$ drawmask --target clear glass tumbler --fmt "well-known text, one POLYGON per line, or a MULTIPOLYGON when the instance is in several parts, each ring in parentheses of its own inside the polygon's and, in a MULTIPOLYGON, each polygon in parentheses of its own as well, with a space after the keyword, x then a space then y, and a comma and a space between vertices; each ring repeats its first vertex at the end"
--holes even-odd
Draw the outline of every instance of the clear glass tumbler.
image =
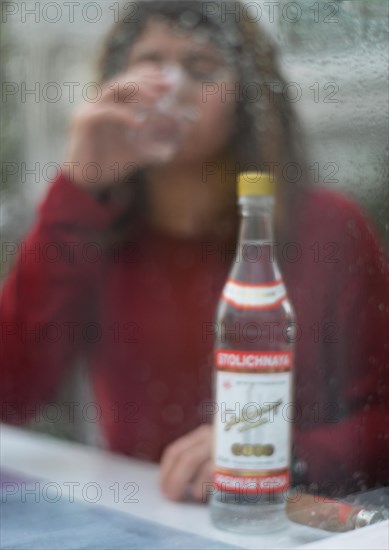
POLYGON ((165 162, 173 158, 180 148, 184 139, 193 123, 199 116, 198 110, 188 102, 187 92, 190 87, 190 82, 185 72, 180 66, 173 64, 165 64, 160 71, 171 86, 151 107, 138 108, 137 115, 144 125, 129 133, 130 140, 134 140, 140 150, 147 151, 147 162, 165 162))

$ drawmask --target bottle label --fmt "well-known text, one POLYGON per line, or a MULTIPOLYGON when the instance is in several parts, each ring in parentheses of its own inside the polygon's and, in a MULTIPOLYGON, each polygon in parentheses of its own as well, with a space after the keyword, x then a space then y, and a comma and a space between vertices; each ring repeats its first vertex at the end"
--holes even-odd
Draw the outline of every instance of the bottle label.
POLYGON ((283 301, 287 299, 286 287, 281 279, 264 284, 251 284, 243 283, 229 277, 223 289, 222 298, 231 305, 235 307, 243 307, 251 309, 272 309, 280 306, 283 301))
POLYGON ((290 440, 290 430, 294 412, 291 400, 291 377, 292 351, 256 352, 215 349, 217 413, 215 417, 214 484, 217 488, 234 492, 256 493, 263 492, 280 492, 289 486, 290 440))

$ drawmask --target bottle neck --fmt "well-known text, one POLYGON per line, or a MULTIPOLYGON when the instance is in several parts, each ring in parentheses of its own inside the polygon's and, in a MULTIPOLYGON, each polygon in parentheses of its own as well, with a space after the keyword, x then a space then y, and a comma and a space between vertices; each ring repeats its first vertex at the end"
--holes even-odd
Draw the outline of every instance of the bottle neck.
POLYGON ((240 208, 241 222, 239 236, 239 242, 250 242, 254 244, 258 242, 266 242, 270 247, 273 242, 273 219, 274 201, 273 197, 266 197, 240 197, 238 203, 240 208))
POLYGON ((230 277, 235 280, 252 284, 266 284, 281 279, 281 274, 277 262, 276 254, 277 248, 273 236, 273 206, 274 202, 273 197, 253 197, 240 197, 238 203, 240 207, 241 221, 238 241, 234 261, 231 268, 230 277))

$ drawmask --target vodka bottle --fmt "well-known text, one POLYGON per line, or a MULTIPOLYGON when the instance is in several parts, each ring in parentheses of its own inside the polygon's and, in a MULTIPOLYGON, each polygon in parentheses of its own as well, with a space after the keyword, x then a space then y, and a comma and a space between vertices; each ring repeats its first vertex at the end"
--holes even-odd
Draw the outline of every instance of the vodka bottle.
POLYGON ((213 492, 210 503, 212 521, 218 528, 245 533, 272 531, 286 525, 285 505, 289 484, 291 423, 293 419, 292 381, 294 314, 276 259, 276 244, 273 240, 272 220, 275 182, 267 173, 243 172, 238 177, 238 200, 241 216, 240 232, 235 257, 216 311, 216 332, 214 353, 215 375, 215 404, 213 461, 214 459, 213 492))

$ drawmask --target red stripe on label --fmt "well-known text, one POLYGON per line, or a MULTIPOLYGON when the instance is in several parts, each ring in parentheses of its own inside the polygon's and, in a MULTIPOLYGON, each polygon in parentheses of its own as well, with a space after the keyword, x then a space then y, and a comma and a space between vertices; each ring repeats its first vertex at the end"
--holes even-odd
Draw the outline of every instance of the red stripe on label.
POLYGON ((214 360, 217 368, 246 369, 250 369, 257 370, 262 368, 265 369, 279 369, 292 368, 292 362, 293 352, 289 351, 255 352, 257 351, 252 352, 235 350, 215 350, 214 360))
POLYGON ((289 471, 284 473, 266 476, 241 476, 222 473, 215 471, 213 477, 213 484, 220 490, 237 493, 250 494, 258 494, 265 493, 280 492, 288 488, 290 484, 290 476, 289 471))
POLYGON ((274 309, 280 306, 283 301, 288 297, 285 295, 275 302, 271 304, 265 305, 249 305, 243 304, 236 302, 229 298, 227 298, 223 293, 222 297, 225 301, 234 307, 240 308, 240 309, 263 310, 267 310, 274 309))
POLYGON ((226 282, 231 282, 239 286, 244 287, 256 288, 260 288, 264 287, 265 288, 270 288, 276 286, 277 286, 283 282, 282 278, 268 283, 254 284, 248 283, 244 283, 233 278, 229 278, 226 282))

